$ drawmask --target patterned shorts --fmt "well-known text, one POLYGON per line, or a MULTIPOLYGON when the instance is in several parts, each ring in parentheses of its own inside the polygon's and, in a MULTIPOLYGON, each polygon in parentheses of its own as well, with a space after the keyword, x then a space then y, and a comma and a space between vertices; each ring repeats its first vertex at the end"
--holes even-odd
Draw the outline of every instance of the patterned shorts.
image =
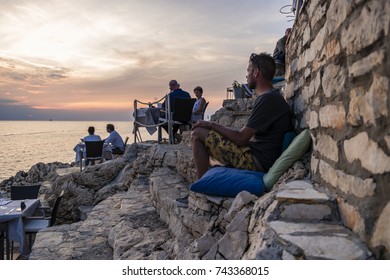
POLYGON ((257 169, 253 161, 251 151, 249 147, 247 146, 240 147, 223 137, 219 134, 212 130, 211 129, 208 135, 205 140, 205 145, 208 152, 211 157, 216 160, 227 165, 240 169, 253 170, 257 170, 257 169))

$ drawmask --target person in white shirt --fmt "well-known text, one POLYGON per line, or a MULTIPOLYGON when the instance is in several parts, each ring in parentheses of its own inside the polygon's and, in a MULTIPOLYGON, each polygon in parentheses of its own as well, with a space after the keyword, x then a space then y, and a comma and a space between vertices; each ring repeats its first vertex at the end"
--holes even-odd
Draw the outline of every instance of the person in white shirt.
POLYGON ((205 98, 201 95, 203 95, 203 91, 202 87, 198 86, 193 89, 194 93, 197 99, 193 107, 192 117, 192 121, 195 123, 197 121, 202 119, 202 116, 206 102, 205 98))
MULTIPOLYGON (((95 135, 95 128, 92 126, 91 125, 88 129, 88 135, 83 138, 79 139, 83 142, 88 141, 101 141, 101 137, 99 135, 95 135)), ((76 152, 76 156, 75 160, 76 164, 79 164, 80 160, 80 149, 83 145, 79 144, 74 147, 74 151, 76 152)), ((85 148, 83 152, 85 154, 82 156, 86 157, 85 150, 85 148)))
POLYGON ((110 135, 105 139, 105 143, 109 145, 111 145, 110 146, 112 150, 112 154, 115 154, 122 155, 124 151, 124 142, 122 138, 116 130, 115 132, 115 128, 113 124, 107 124, 106 129, 109 134, 110 132, 110 135))
POLYGON ((81 139, 82 142, 91 141, 101 141, 101 137, 98 135, 93 134, 95 133, 95 128, 92 126, 91 125, 88 129, 88 131, 89 135, 84 137, 85 138, 81 139))

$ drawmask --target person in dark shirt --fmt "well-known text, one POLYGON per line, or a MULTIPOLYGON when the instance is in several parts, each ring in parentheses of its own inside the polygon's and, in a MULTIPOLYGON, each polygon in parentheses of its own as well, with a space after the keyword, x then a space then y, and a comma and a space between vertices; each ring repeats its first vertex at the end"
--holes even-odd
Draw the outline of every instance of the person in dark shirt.
MULTIPOLYGON (((175 80, 171 80, 169 83, 169 87, 170 91, 169 96, 171 112, 173 112, 174 104, 175 97, 176 98, 191 98, 190 94, 180 88, 180 84, 175 80)), ((162 105, 162 108, 166 108, 165 107, 166 100, 165 99, 162 105)))
MULTIPOLYGON (((190 99, 191 97, 189 93, 185 91, 180 88, 180 84, 175 80, 171 80, 169 83, 170 94, 169 92, 168 97, 169 95, 170 112, 174 113, 174 100, 177 98, 186 98, 190 99)), ((173 126, 173 134, 175 138, 176 138, 178 130, 179 130, 179 126, 173 126)), ((167 133, 169 133, 168 130, 168 125, 162 125, 162 126, 167 133)), ((166 105, 166 99, 162 104, 162 108, 164 109, 166 105)), ((161 117, 165 118, 165 112, 162 112, 161 117)))
POLYGON ((277 41, 274 51, 273 56, 274 59, 276 64, 276 71, 275 76, 279 76, 284 75, 285 71, 285 52, 286 54, 285 47, 286 43, 289 36, 291 32, 291 28, 287 28, 285 32, 285 35, 277 41))
MULTIPOLYGON (((239 131, 223 126, 215 122, 205 121, 201 120, 193 125, 192 138, 192 147, 198 180, 202 177, 210 167, 209 164, 210 157, 222 163, 238 169, 254 170, 263 172, 267 172, 274 162, 281 154, 284 134, 292 129, 291 114, 290 107, 278 89, 273 88, 272 83, 272 79, 275 73, 275 63, 273 57, 265 53, 251 55, 249 61, 247 71, 247 81, 249 88, 254 90, 256 98, 255 104, 246 125, 239 131)), ((185 206, 188 201, 188 196, 175 200, 178 206, 185 206)))

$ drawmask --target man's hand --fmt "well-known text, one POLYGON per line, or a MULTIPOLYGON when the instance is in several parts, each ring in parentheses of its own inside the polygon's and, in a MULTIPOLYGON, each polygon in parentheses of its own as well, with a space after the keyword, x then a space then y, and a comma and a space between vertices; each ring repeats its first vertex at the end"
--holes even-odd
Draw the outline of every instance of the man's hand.
POLYGON ((208 121, 201 120, 197 121, 194 125, 193 123, 192 130, 198 127, 206 128, 207 129, 211 129, 212 123, 213 122, 208 121))

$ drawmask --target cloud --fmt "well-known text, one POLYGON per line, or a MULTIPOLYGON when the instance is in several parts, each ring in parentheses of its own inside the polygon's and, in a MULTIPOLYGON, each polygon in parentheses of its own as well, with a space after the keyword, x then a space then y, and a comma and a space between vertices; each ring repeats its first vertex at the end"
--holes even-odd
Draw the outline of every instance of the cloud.
POLYGON ((0 105, 4 104, 5 105, 14 104, 19 102, 17 100, 9 99, 0 99, 0 105))
POLYGON ((177 79, 190 94, 195 86, 200 85, 205 89, 205 97, 212 101, 208 108, 219 108, 225 96, 225 90, 233 80, 245 81, 245 72, 249 54, 255 51, 272 51, 277 39, 283 35, 285 28, 289 27, 283 15, 278 14, 279 8, 291 2, 287 0, 241 0, 185 1, 173 0, 147 1, 135 0, 131 1, 75 0, 64 1, 56 0, 21 0, 4 2, 0 11, 0 35, 2 42, 0 57, 0 98, 11 97, 27 110, 40 108, 40 112, 47 112, 50 108, 58 110, 69 110, 83 106, 85 111, 95 108, 115 110, 127 106, 130 112, 134 98, 146 100, 162 97, 168 90, 167 82, 171 79, 177 79))

